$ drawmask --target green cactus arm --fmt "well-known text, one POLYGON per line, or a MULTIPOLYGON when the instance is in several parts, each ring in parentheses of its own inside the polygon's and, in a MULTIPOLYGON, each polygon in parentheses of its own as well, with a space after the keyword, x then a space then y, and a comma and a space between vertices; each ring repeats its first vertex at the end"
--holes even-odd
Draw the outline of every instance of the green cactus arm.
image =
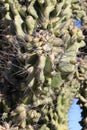
POLYGON ((23 21, 17 9, 15 4, 13 4, 13 2, 8 1, 9 5, 14 16, 14 27, 15 25, 17 35, 24 36, 24 32, 22 28, 23 21))
POLYGON ((35 19, 31 16, 27 16, 26 19, 27 32, 28 34, 32 34, 33 31, 36 25, 36 20, 33 20, 35 19), (32 23, 32 24, 31 25, 31 23, 32 23))
POLYGON ((32 2, 30 4, 27 9, 28 13, 32 15, 33 17, 37 19, 38 17, 36 10, 34 9, 34 5, 36 0, 32 0, 32 2))
POLYGON ((43 23, 44 21, 43 27, 46 28, 47 28, 47 27, 49 23, 50 14, 53 10, 55 8, 56 2, 54 1, 46 0, 46 5, 44 10, 44 14, 43 23))
POLYGON ((46 57, 42 54, 39 59, 39 62, 38 69, 40 69, 40 73, 38 79, 41 83, 44 83, 45 79, 44 74, 44 70, 46 59, 46 57))
POLYGON ((52 89, 59 89, 60 87, 64 82, 64 81, 61 76, 61 73, 60 72, 56 74, 53 78, 51 82, 51 85, 52 89))
POLYGON ((22 16, 26 16, 26 7, 25 6, 21 6, 18 1, 19 0, 14 0, 15 7, 16 7, 18 11, 22 16))
POLYGON ((22 36, 26 35, 25 34, 22 28, 23 21, 20 16, 21 15, 16 15, 14 18, 14 24, 16 29, 17 35, 22 36))
POLYGON ((54 5, 53 5, 50 3, 46 8, 44 12, 44 14, 45 18, 49 20, 49 16, 51 11, 54 9, 54 5))
POLYGON ((64 4, 64 0, 62 2, 57 4, 56 7, 57 17, 61 12, 62 8, 64 4))

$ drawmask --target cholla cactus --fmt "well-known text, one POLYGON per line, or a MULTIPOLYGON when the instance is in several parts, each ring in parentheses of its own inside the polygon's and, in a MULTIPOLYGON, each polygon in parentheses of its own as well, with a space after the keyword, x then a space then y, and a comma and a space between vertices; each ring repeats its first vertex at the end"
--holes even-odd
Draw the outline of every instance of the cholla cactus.
MULTIPOLYGON (((87 48, 86 50, 87 46, 86 34, 87 26, 86 28, 87 18, 86 13, 82 18, 82 28, 81 26, 84 35, 85 37, 86 46, 82 48, 80 48, 81 53, 81 57, 82 57, 80 60, 79 70, 78 77, 81 77, 79 79, 82 83, 81 88, 80 86, 80 91, 79 95, 80 101, 79 100, 80 105, 83 110, 82 114, 83 120, 82 118, 81 124, 83 128, 83 130, 85 130, 87 127, 86 126, 87 122, 86 121, 87 115, 85 114, 87 110, 87 89, 86 91, 87 77, 86 79, 87 75, 86 77, 87 73, 87 66, 86 68, 87 64, 87 48)), ((80 5, 81 11, 82 12, 83 12, 87 13, 87 8, 86 10, 87 6, 87 2, 84 0, 85 1, 81 2, 80 3, 81 7, 80 5)))
MULTIPOLYGON (((11 120, 11 125, 16 125, 18 129, 35 130, 60 130, 58 129, 67 130, 68 128, 68 120, 67 113, 70 105, 74 96, 79 97, 80 81, 84 81, 83 75, 85 71, 85 67, 83 63, 80 63, 77 56, 81 54, 79 49, 85 46, 84 38, 83 34, 81 30, 74 26, 74 22, 73 17, 77 16, 78 18, 84 18, 86 14, 85 13, 77 15, 78 7, 80 12, 80 7, 75 0, 71 0, 69 1, 65 0, 61 1, 53 0, 27 0, 26 3, 22 0, 0 0, 0 8, 4 12, 1 16, 2 27, 0 26, 2 37, 0 48, 1 48, 0 55, 0 60, 1 64, 0 68, 1 72, 0 74, 2 89, 0 89, 1 93, 1 98, 0 102, 2 109, 0 112, 1 117, 1 121, 9 122, 11 120)), ((85 92, 85 96, 87 95, 85 92)))

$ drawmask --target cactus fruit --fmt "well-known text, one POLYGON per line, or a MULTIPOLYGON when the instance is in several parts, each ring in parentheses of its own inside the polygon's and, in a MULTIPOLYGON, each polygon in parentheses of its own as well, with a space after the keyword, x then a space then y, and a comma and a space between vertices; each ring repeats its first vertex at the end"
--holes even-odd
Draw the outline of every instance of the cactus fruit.
POLYGON ((1 32, 0 39, 0 125, 1 129, 18 130, 68 130, 68 118, 67 114, 72 101, 73 97, 78 97, 82 102, 83 106, 87 107, 86 101, 87 97, 87 92, 86 88, 87 80, 86 53, 85 56, 82 54, 84 49, 86 45, 85 38, 82 31, 74 25, 74 18, 83 19, 83 25, 86 26, 85 23, 87 22, 86 17, 86 8, 87 4, 83 7, 83 3, 75 0, 61 0, 63 1, 55 0, 26 0, 26 2, 23 0, 0 0, 0 34, 1 32), (80 90, 84 92, 83 96, 80 90), (82 56, 84 57, 82 60, 82 56))

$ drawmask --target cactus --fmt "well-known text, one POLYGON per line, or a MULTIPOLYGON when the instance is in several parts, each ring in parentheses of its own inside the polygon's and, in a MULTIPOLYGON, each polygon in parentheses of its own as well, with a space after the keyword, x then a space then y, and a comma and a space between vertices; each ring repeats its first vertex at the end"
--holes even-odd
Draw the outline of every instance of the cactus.
POLYGON ((0 98, 0 104, 2 108, 0 111, 0 118, 1 122, 5 121, 0 127, 4 129, 14 129, 21 130, 19 129, 32 130, 68 130, 68 117, 67 115, 69 107, 72 101, 73 97, 78 97, 83 102, 85 102, 81 104, 86 107, 87 105, 86 103, 87 93, 86 87, 87 81, 86 82, 87 77, 86 73, 87 69, 85 62, 86 56, 82 60, 82 49, 86 45, 84 40, 85 38, 81 30, 74 25, 74 18, 83 19, 84 26, 86 22, 86 8, 87 7, 83 8, 83 3, 79 2, 75 0, 64 0, 60 1, 54 0, 26 0, 26 4, 23 0, 0 0, 0 8, 3 12, 3 15, 0 10, 1 23, 0 28, 1 35, 0 48, 0 81, 1 85, 0 90, 1 95, 0 98), (80 92, 80 90, 84 92, 84 96, 80 92), (18 127, 12 127, 16 125, 18 127), (81 86, 84 85, 84 87, 81 86))

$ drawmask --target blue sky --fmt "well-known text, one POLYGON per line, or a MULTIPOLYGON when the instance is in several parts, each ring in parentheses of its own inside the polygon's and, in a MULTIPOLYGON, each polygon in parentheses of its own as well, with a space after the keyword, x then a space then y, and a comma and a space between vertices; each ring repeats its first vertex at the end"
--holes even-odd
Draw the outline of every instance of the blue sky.
POLYGON ((73 104, 72 104, 68 113, 69 123, 69 130, 81 130, 82 128, 78 122, 81 121, 82 117, 81 116, 82 109, 79 108, 81 107, 77 104, 76 104, 78 101, 78 99, 74 99, 73 102, 73 104))
POLYGON ((78 27, 79 28, 81 28, 82 22, 82 20, 76 20, 75 18, 74 23, 74 25, 78 27))

